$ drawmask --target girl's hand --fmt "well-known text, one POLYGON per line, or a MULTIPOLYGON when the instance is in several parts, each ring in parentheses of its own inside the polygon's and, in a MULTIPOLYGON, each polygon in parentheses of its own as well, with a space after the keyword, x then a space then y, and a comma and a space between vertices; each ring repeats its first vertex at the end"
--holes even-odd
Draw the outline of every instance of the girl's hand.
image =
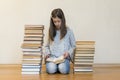
POLYGON ((45 56, 45 60, 50 57, 50 54, 49 54, 45 56))
POLYGON ((62 55, 64 55, 64 59, 65 58, 69 57, 69 54, 70 53, 66 52, 62 55))

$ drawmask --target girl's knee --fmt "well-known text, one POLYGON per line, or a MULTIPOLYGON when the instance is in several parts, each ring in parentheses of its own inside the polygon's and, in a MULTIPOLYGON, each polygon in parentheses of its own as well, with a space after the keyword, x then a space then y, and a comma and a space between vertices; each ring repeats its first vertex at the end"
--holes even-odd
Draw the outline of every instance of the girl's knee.
POLYGON ((47 63, 46 65, 46 69, 47 73, 52 74, 56 73, 57 69, 57 66, 53 63, 47 63))
POLYGON ((52 74, 56 73, 56 70, 53 70, 47 69, 47 73, 52 74))
POLYGON ((70 70, 70 66, 68 65, 63 64, 59 64, 58 68, 60 73, 64 74, 68 74, 70 70))

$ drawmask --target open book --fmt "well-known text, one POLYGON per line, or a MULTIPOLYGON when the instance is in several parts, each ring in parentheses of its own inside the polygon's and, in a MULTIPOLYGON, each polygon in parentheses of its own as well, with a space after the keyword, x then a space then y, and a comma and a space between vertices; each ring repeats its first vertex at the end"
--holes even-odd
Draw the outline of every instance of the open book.
POLYGON ((65 61, 64 56, 61 56, 57 58, 51 58, 51 57, 46 59, 46 61, 51 62, 55 62, 53 63, 57 64, 61 63, 65 61))

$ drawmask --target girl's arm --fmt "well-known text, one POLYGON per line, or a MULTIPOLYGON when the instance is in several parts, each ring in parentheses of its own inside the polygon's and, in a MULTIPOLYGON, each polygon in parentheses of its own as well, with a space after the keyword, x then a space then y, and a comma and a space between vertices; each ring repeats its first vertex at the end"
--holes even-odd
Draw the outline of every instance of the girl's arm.
POLYGON ((47 59, 50 55, 50 51, 49 42, 47 40, 47 44, 45 46, 45 59, 47 59))
POLYGON ((74 52, 74 51, 76 47, 76 45, 75 41, 76 43, 75 39, 74 34, 72 30, 70 30, 70 35, 69 39, 71 47, 70 48, 68 51, 70 57, 73 62, 74 52))

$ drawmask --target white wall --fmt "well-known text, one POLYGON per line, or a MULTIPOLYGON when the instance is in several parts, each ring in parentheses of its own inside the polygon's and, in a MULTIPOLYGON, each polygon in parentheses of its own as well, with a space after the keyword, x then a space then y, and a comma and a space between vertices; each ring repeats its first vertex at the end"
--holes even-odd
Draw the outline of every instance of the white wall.
POLYGON ((96 46, 95 58, 94 62, 97 63, 120 63, 120 57, 119 59, 120 53, 120 26, 120 4, 119 6, 120 1, 118 0, 0 0, 0 45, 1 43, 0 50, 0 64, 20 64, 22 59, 22 54, 20 46, 21 46, 23 40, 24 32, 24 25, 27 24, 41 24, 45 25, 45 43, 47 35, 46 31, 48 30, 49 24, 49 20, 51 11, 55 8, 62 8, 65 14, 68 26, 72 29, 73 29, 75 36, 76 40, 95 40, 96 42, 96 46))
POLYGON ((22 41, 21 41, 23 37, 23 23, 24 25, 23 21, 24 23, 23 18, 24 18, 23 13, 23 7, 22 5, 23 1, 17 0, 0 0, 0 64, 9 64, 20 63, 21 61, 21 56, 22 58, 20 47, 22 41))

